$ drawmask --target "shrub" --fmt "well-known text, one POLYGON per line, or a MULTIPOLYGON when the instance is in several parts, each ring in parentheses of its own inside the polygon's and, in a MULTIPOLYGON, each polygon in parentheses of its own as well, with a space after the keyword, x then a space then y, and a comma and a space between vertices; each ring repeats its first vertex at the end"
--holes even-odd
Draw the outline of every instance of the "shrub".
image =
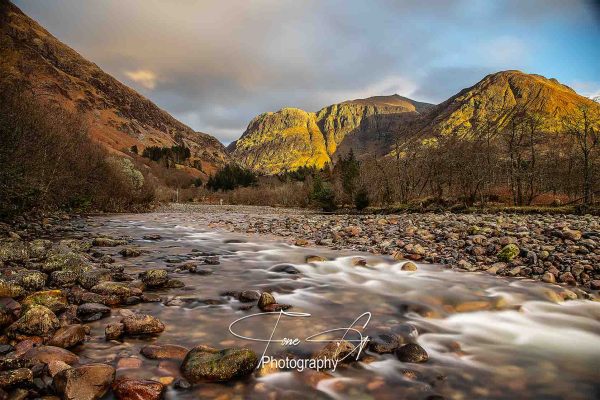
POLYGON ((368 191, 364 188, 360 188, 362 189, 359 189, 355 196, 354 201, 355 206, 357 210, 361 211, 362 210, 369 206, 370 202, 368 191))
POLYGON ((334 190, 328 182, 325 182, 317 175, 314 180, 313 185, 313 189, 311 195, 311 199, 325 211, 333 211, 337 208, 334 190))

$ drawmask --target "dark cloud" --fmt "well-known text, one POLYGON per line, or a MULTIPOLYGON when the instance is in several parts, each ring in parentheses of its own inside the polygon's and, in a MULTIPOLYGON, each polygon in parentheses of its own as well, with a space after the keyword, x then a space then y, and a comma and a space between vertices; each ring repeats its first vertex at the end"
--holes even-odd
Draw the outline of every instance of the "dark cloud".
MULTIPOLYGON (((349 1, 284 0, 174 1, 138 0, 116 1, 47 0, 43 2, 17 1, 17 5, 69 45, 119 79, 130 85, 197 130, 213 134, 226 143, 237 138, 256 114, 289 106, 315 111, 329 104, 353 98, 397 93, 423 101, 439 102, 467 86, 474 84, 486 74, 501 69, 516 68, 530 71, 536 59, 530 56, 532 46, 540 48, 539 37, 556 18, 572 24, 589 20, 590 4, 582 1, 537 0, 492 2, 459 0, 349 1)), ((580 77, 582 81, 599 81, 597 75, 580 77)))

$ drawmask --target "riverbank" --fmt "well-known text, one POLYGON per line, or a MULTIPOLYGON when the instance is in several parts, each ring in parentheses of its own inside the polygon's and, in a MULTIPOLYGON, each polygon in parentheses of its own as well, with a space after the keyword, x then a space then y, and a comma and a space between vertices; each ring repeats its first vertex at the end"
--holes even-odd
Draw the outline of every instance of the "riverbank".
POLYGON ((491 214, 415 213, 374 215, 321 214, 313 210, 250 206, 227 206, 184 204, 173 204, 161 207, 158 211, 189 213, 191 218, 206 218, 212 227, 243 233, 267 235, 284 238, 289 242, 301 246, 319 245, 335 249, 347 249, 392 256, 396 259, 442 264, 451 268, 472 272, 484 272, 496 275, 537 279, 549 283, 557 283, 590 291, 600 290, 600 217, 588 215, 495 213, 491 214))
MULTIPOLYGON (((310 211, 262 207, 172 205, 158 213, 81 216, 55 214, 21 219, 13 225, 0 225, 0 398, 93 399, 105 396, 110 399, 279 398, 397 398, 399 392, 406 399, 553 397, 585 399, 595 390, 600 309, 597 302, 587 300, 596 294, 576 286, 562 286, 488 273, 458 273, 459 269, 441 268, 416 246, 430 249, 423 226, 430 226, 430 235, 460 233, 456 240, 479 241, 476 235, 497 241, 487 225, 490 216, 471 221, 482 232, 461 234, 466 221, 452 216, 438 220, 428 214, 377 216, 322 215, 310 211), (343 346, 304 340, 320 331, 349 326, 362 314, 371 318, 360 331, 371 339, 360 352, 356 341, 338 340, 343 346), (299 339, 299 345, 285 348, 274 342, 266 354, 278 361, 256 368, 266 344, 249 338, 269 338, 279 310, 290 310, 310 318, 285 318, 277 334, 299 339), (294 370, 279 361, 292 360, 294 365, 310 365, 323 358, 336 361, 336 371, 294 370), (388 255, 378 246, 387 241, 402 249, 388 255), (571 360, 562 365, 566 352, 571 360)), ((595 221, 567 219, 570 224, 560 232, 582 237, 556 238, 564 243, 585 241, 595 221)), ((519 246, 543 240, 535 228, 536 235, 512 234, 519 246)), ((510 228, 509 223, 496 221, 497 230, 510 228)))

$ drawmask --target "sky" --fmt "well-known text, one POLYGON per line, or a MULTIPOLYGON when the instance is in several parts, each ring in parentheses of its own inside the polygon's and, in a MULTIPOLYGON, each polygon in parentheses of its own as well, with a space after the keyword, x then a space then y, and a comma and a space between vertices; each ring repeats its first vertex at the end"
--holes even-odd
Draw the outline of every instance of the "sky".
POLYGON ((212 1, 168 0, 18 0, 14 3, 59 39, 121 81, 135 89, 194 129, 214 135, 225 144, 237 139, 255 115, 285 107, 296 107, 311 111, 341 101, 378 95, 399 94, 416 100, 437 103, 474 84, 490 73, 508 69, 516 69, 555 78, 587 96, 600 95, 600 2, 572 0, 368 0, 216 0, 212 1))

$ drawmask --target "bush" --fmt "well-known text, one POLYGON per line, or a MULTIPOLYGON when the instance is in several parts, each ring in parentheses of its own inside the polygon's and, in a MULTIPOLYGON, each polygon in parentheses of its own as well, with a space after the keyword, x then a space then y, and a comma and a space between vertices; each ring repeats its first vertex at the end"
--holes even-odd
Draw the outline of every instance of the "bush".
POLYGON ((364 188, 360 188, 362 189, 359 189, 355 196, 354 201, 354 202, 356 209, 360 211, 364 209, 369 206, 370 202, 368 194, 368 191, 364 188))
POLYGON ((311 199, 325 211, 331 212, 337 209, 337 208, 334 190, 328 182, 325 182, 317 175, 314 180, 313 185, 313 189, 311 195, 311 199))
POLYGON ((145 204, 153 199, 153 188, 146 183, 143 175, 129 159, 109 158, 106 151, 87 137, 87 127, 83 120, 59 107, 39 102, 24 84, 14 85, 0 81, 0 218, 8 218, 35 208, 51 209, 62 208, 90 208, 109 211, 119 211, 145 204))
POLYGON ((216 191, 220 190, 225 191, 232 190, 240 186, 245 187, 251 186, 257 184, 257 176, 251 171, 236 164, 229 164, 217 171, 217 172, 214 176, 210 176, 206 186, 210 190, 216 191))

